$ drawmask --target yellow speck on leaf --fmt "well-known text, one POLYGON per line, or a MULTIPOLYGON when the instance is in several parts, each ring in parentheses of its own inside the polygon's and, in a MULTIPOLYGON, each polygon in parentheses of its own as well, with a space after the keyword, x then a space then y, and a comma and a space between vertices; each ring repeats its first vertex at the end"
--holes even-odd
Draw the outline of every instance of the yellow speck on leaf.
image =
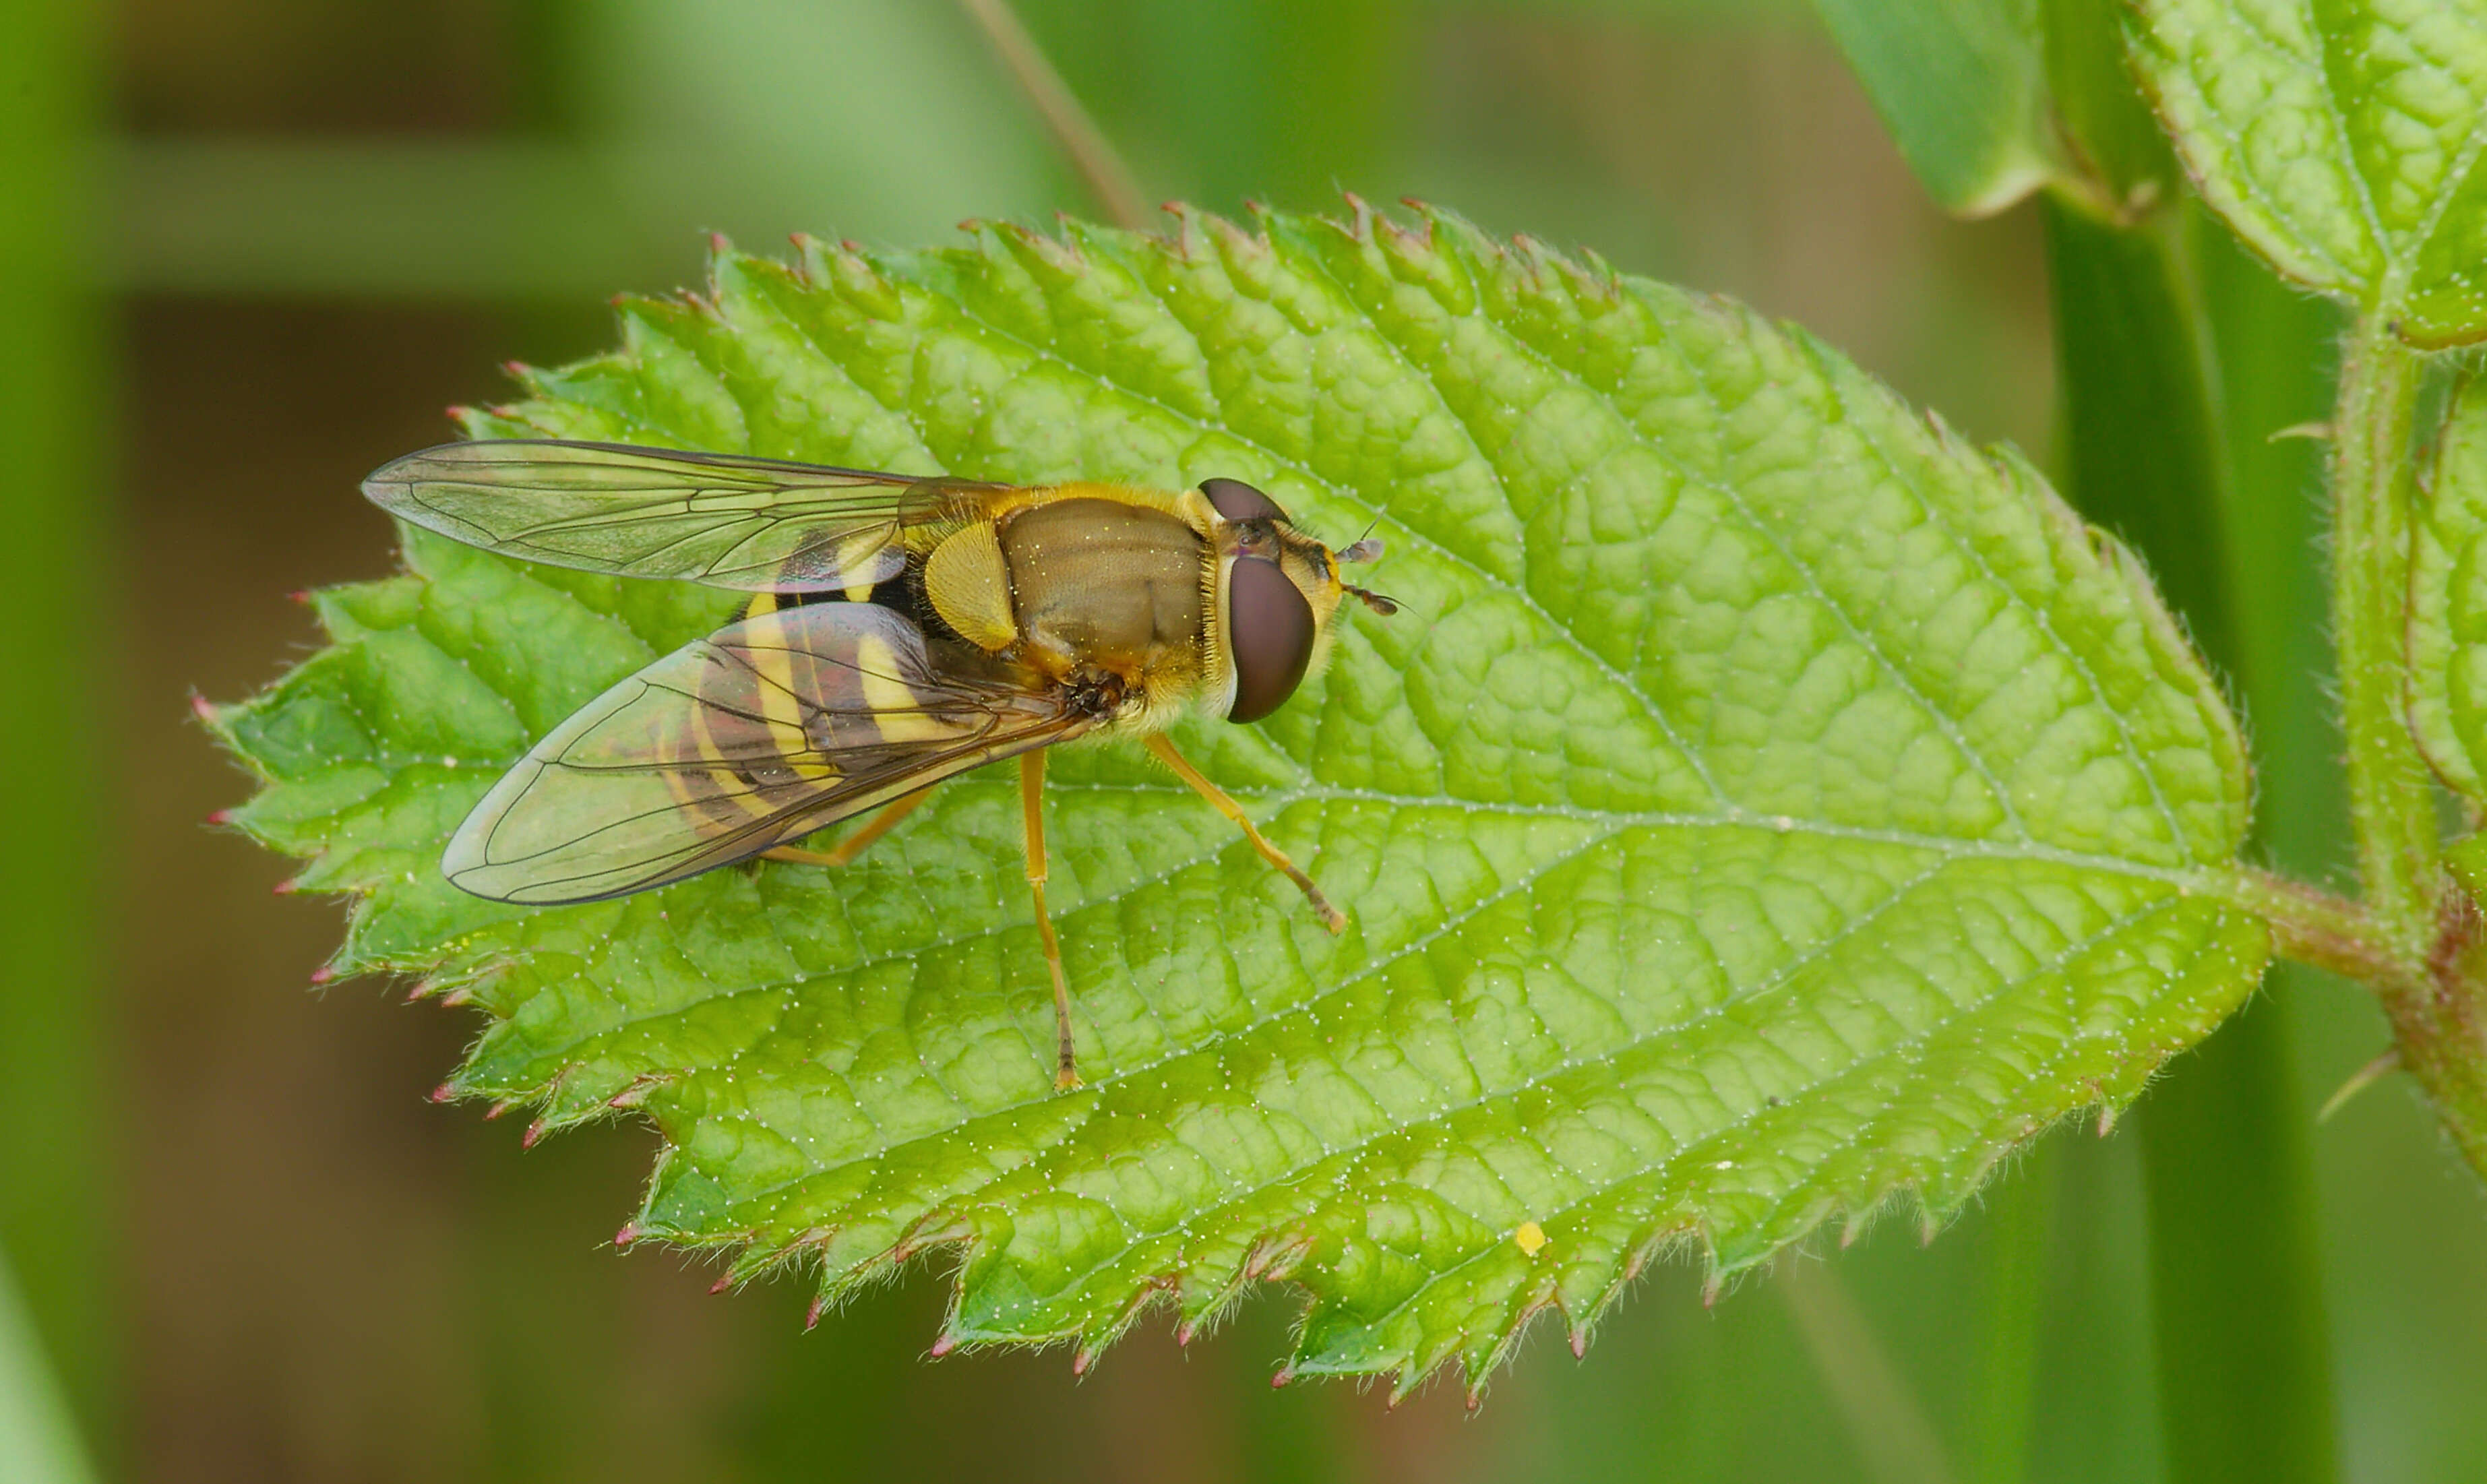
POLYGON ((1548 1239, 1542 1228, 1535 1221, 1523 1221, 1514 1233, 1514 1241, 1526 1255, 1533 1257, 1547 1245, 1548 1239))

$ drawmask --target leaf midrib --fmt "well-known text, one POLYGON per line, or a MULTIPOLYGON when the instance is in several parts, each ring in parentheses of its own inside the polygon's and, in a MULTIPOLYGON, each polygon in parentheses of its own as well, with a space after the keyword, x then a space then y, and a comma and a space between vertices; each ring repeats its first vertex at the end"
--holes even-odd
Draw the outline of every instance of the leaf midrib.
MULTIPOLYGON (((1559 818, 1607 826, 1510 881, 1401 945, 1310 995, 1091 1082, 1091 1108, 1108 1089, 1212 1048, 1249 1036, 1278 1020, 1319 1005, 1460 928, 1495 905, 1510 899, 1549 872, 1636 828, 1746 828, 1774 836, 1840 838, 1914 850, 1936 857, 1926 869, 1891 886, 1879 901, 1735 997, 1687 1020, 1635 1035, 1599 1059, 1622 1055, 1656 1035, 1678 1033, 1733 1004, 1750 1004, 1949 867, 1973 860, 2025 860, 2142 881, 2173 889, 2156 905, 2200 897, 2245 911, 2240 875, 2180 871, 2028 844, 2024 847, 1794 822, 1782 828, 1774 819, 1729 820, 1666 813, 1603 813, 1560 806, 1465 805, 1456 800, 1347 789, 1315 789, 1256 796, 1282 810, 1299 802, 1339 800, 1520 817, 1559 818)), ((849 975, 936 950, 1026 929, 1015 922, 937 939, 842 965, 824 974, 849 975)), ((1065 920, 1092 908, 1104 907, 1238 847, 1230 840, 1103 897, 1081 899, 1057 914, 1065 920)), ((815 1176, 941 1134, 914 1134, 889 1141, 755 1190, 737 1201, 764 1201, 815 1176)), ((1060 1095, 1052 1092, 974 1111, 944 1087, 940 1090, 964 1115, 948 1131, 1050 1105, 1060 1095)), ((803 980, 771 979, 723 992, 700 1002, 757 994, 782 995, 819 976, 806 974, 803 980)), ((1092 784, 1064 787, 1101 793, 1155 793, 1188 801, 1188 791, 1156 785, 1128 788, 1092 784)), ((677 1007, 622 1020, 597 1032, 597 1039, 684 1012, 677 1007)), ((1528 1078, 1534 1082, 1584 1062, 1565 1064, 1528 1078)), ((871 1122, 859 1101, 856 1112, 871 1122)), ((723 1236, 700 1241, 741 1241, 723 1236)), ((1516 1088, 1488 1095, 1508 1097, 1516 1088)))

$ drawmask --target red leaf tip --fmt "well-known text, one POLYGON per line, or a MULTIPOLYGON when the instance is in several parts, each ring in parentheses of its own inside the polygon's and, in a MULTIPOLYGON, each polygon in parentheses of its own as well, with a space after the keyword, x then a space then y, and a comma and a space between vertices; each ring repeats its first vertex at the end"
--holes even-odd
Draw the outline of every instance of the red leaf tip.
POLYGON ((326 966, 322 966, 313 970, 309 977, 311 984, 315 987, 323 986, 333 981, 336 977, 335 969, 326 966))
POLYGON ((427 1100, 437 1105, 453 1102, 457 1095, 451 1082, 444 1081, 432 1090, 427 1100))
POLYGON ((270 888, 273 894, 283 896, 293 894, 298 888, 297 882, 290 878, 276 883, 270 888))
POLYGON ((938 1358, 946 1356, 956 1349, 959 1342, 955 1334, 946 1331, 936 1337, 928 1351, 932 1358, 938 1358))
POLYGON ((201 720, 211 723, 216 720, 217 709, 202 695, 193 693, 188 700, 194 714, 201 720))
POLYGON ((634 1223, 626 1222, 617 1232, 612 1240, 615 1246, 626 1248, 634 1243, 642 1234, 634 1223))
POLYGON ((732 1285, 734 1280, 734 1274, 730 1270, 715 1280, 708 1290, 711 1295, 724 1294, 732 1285))
POLYGON ((529 1124, 521 1134, 521 1149, 532 1149, 545 1132, 545 1125, 543 1119, 537 1119, 529 1124))
POLYGON ((824 1315, 829 1302, 828 1295, 823 1294, 815 1297, 807 1308, 802 1329, 807 1332, 817 1327, 824 1315))
POLYGON ((233 819, 233 810, 226 808, 220 808, 208 815, 205 823, 211 826, 219 826, 231 824, 233 819))

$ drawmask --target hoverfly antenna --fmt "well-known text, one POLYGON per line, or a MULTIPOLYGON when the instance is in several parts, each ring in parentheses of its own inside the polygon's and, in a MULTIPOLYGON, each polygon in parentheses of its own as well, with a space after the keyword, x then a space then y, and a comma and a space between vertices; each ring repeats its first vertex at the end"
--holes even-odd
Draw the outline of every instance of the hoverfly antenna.
POLYGON ((1366 589, 1350 585, 1344 587, 1344 591, 1359 600, 1370 609, 1378 615, 1387 617, 1396 614, 1401 606, 1396 600, 1366 589))
POLYGON ((1370 536, 1369 532, 1336 553, 1337 560, 1343 563, 1356 564, 1373 562, 1381 558, 1385 550, 1383 542, 1370 536))

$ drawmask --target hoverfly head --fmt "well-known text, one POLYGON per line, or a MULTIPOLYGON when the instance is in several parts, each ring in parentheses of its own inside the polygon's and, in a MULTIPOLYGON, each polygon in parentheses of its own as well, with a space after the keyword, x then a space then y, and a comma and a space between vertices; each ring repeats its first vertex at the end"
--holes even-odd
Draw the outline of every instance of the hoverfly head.
POLYGON ((1354 596, 1378 614, 1395 613, 1398 605, 1389 598, 1342 582, 1339 563, 1371 561, 1382 555, 1383 544, 1367 534, 1337 553, 1296 529, 1283 508, 1262 490, 1235 479, 1210 479, 1199 487, 1224 523, 1220 546, 1232 554, 1224 586, 1224 634, 1235 682, 1228 720, 1251 722, 1269 714, 1291 697, 1321 653, 1329 620, 1343 597, 1354 596))

